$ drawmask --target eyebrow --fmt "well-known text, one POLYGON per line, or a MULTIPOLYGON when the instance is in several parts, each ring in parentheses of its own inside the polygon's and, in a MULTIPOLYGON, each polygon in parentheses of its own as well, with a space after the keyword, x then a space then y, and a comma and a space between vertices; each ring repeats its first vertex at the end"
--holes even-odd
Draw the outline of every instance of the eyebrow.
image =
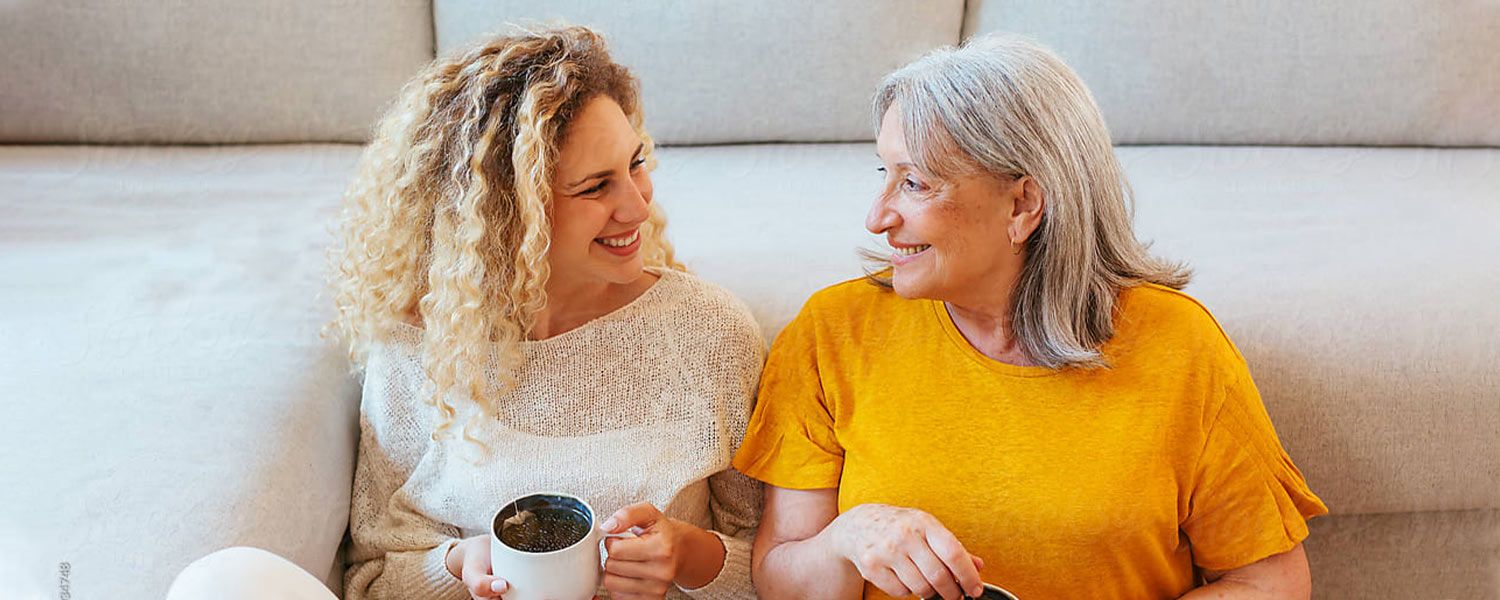
MULTIPOLYGON (((586 176, 574 182, 567 184, 569 188, 577 186, 592 179, 606 176, 613 172, 613 169, 605 169, 586 176)), ((632 160, 640 155, 645 147, 643 141, 635 151, 632 156, 632 160)))
MULTIPOLYGON (((901 167, 906 167, 916 169, 916 165, 911 162, 902 162, 897 164, 894 166, 901 167)), ((877 159, 884 160, 878 151, 874 153, 877 159)))

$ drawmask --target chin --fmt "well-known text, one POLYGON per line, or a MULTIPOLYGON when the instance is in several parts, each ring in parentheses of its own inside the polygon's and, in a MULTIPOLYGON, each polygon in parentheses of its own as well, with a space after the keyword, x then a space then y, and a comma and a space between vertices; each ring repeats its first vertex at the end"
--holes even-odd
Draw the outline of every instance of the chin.
POLYGON ((918 299, 930 297, 931 286, 920 273, 905 272, 899 268, 895 268, 892 274, 893 291, 904 299, 918 299))
POLYGON ((637 257, 632 260, 624 264, 614 265, 602 272, 603 278, 614 284, 627 284, 632 283, 639 279, 644 273, 644 261, 637 257))

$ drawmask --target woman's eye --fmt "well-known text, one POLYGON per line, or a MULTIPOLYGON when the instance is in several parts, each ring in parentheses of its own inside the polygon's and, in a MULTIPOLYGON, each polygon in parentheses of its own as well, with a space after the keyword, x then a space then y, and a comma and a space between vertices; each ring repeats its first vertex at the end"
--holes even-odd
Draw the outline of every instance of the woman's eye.
POLYGON ((603 181, 596 185, 586 189, 579 192, 578 195, 588 195, 596 193, 604 189, 604 188, 609 181, 603 181))
MULTIPOLYGON (((899 184, 902 190, 912 192, 918 192, 923 190, 926 188, 920 182, 910 177, 905 177, 899 184)), ((886 176, 888 172, 885 167, 877 167, 876 171, 886 176)))
POLYGON ((632 161, 630 164, 631 169, 634 170, 642 166, 646 160, 644 157, 639 157, 632 161))

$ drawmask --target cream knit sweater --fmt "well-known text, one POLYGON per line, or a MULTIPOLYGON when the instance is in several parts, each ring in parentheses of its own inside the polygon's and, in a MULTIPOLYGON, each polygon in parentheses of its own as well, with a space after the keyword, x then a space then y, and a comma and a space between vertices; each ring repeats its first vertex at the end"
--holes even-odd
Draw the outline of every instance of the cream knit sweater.
MULTIPOLYGON (((753 598, 748 551, 759 514, 760 484, 731 469, 730 460, 745 431, 764 354, 764 342, 745 305, 723 290, 685 273, 653 269, 661 278, 632 303, 560 336, 524 343, 525 362, 517 374, 517 387, 502 400, 499 417, 483 418, 472 432, 494 450, 475 468, 464 459, 479 457, 461 441, 430 442, 437 411, 421 401, 420 329, 402 323, 388 342, 373 349, 366 364, 360 415, 361 437, 352 497, 345 591, 347 600, 468 599, 468 591, 444 566, 445 552, 457 540, 487 533, 490 520, 505 501, 540 490, 568 492, 588 500, 602 518, 632 502, 649 501, 672 517, 715 532, 726 545, 726 562, 717 578, 700 589, 670 592, 669 598, 753 598)), ((460 427, 478 407, 464 401, 454 425, 460 427)), ((485 376, 495 377, 494 355, 485 376)))

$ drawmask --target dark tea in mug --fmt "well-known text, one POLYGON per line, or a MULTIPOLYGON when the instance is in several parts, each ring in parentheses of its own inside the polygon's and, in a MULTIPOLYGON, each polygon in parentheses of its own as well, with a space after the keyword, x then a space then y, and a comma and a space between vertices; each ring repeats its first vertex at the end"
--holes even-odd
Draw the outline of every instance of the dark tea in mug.
POLYGON ((547 494, 538 494, 519 499, 497 513, 494 528, 503 544, 509 547, 526 552, 540 553, 557 551, 572 546, 585 538, 593 526, 588 509, 575 499, 547 494))

